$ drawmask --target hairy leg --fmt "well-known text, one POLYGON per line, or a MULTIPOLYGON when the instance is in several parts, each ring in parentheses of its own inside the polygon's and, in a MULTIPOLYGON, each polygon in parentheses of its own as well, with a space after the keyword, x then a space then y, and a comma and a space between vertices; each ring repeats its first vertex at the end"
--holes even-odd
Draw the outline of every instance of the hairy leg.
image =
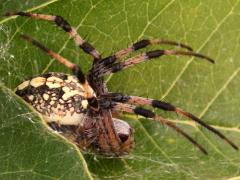
POLYGON ((52 22, 56 24, 57 26, 61 27, 64 31, 68 33, 71 38, 75 41, 76 45, 80 47, 82 50, 88 54, 89 54, 95 59, 93 60, 97 60, 101 59, 101 57, 98 51, 90 44, 83 39, 77 32, 63 17, 59 16, 50 15, 33 13, 23 12, 8 12, 4 15, 8 16, 12 16, 16 15, 30 17, 35 19, 39 19, 52 22))

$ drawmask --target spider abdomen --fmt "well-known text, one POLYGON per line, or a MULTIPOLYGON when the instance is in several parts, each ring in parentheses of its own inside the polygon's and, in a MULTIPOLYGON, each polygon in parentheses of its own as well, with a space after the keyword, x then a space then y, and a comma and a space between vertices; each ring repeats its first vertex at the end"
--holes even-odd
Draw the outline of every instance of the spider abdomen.
POLYGON ((85 92, 82 86, 78 81, 77 77, 71 75, 60 73, 52 73, 54 72, 40 75, 32 78, 24 82, 17 86, 16 90, 16 94, 20 96, 27 102, 33 106, 44 118, 45 121, 49 123, 54 121, 60 125, 82 125, 86 114, 88 103, 87 98, 86 100, 85 92))

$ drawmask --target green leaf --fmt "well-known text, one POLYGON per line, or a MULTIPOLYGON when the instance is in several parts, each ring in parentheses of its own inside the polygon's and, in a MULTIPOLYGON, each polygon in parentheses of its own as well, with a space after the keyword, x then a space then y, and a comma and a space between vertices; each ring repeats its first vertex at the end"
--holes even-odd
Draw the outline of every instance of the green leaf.
MULTIPOLYGON (((231 178, 236 180, 240 175, 240 153, 235 151, 221 139, 187 119, 170 112, 155 111, 164 117, 170 119, 190 134, 209 151, 209 155, 205 156, 181 136, 161 124, 134 116, 122 115, 122 119, 130 123, 135 128, 135 149, 130 155, 120 158, 110 158, 80 151, 71 143, 48 128, 44 123, 26 103, 14 94, 13 89, 26 78, 46 72, 54 71, 70 73, 70 71, 34 47, 18 38, 21 32, 37 39, 53 50, 81 66, 86 73, 91 65, 91 58, 80 50, 75 45, 64 32, 50 23, 21 17, 6 18, 2 17, 0 21, 0 82, 0 129, 0 179, 78 179, 82 178, 117 179, 221 179, 231 178)), ((239 56, 240 40, 240 4, 238 0, 220 1, 195 0, 149 1, 134 0, 122 1, 66 1, 56 0, 48 1, 28 0, 8 1, 0 2, 0 13, 16 10, 37 12, 61 15, 71 23, 83 37, 93 44, 105 57, 143 38, 160 38, 174 40, 191 45, 196 51, 211 57, 217 61, 214 65, 196 58, 182 57, 162 57, 123 71, 107 78, 109 91, 161 99, 170 102, 196 115, 222 132, 240 146, 240 110, 239 76, 240 66, 239 56)), ((172 47, 153 46, 143 51, 162 48, 167 49, 172 47)))

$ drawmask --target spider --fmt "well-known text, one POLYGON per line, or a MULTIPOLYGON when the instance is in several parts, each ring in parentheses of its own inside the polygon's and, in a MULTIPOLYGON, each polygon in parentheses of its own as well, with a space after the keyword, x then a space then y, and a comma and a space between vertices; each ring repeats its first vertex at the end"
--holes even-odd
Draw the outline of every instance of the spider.
POLYGON ((30 37, 25 35, 21 35, 22 38, 28 41, 73 71, 73 75, 55 72, 38 75, 27 80, 17 86, 16 93, 35 108, 41 115, 46 122, 53 130, 57 131, 73 142, 80 148, 84 150, 93 150, 103 155, 118 156, 129 154, 134 146, 133 130, 127 122, 117 119, 116 115, 119 111, 142 116, 150 120, 157 121, 171 128, 184 137, 205 154, 209 153, 196 141, 183 130, 178 127, 175 123, 164 118, 150 110, 142 106, 147 106, 160 109, 166 111, 171 111, 189 118, 218 136, 229 144, 236 150, 239 148, 229 139, 215 128, 207 124, 192 114, 184 110, 169 103, 163 101, 118 93, 108 92, 107 88, 104 82, 105 75, 113 74, 146 61, 158 58, 164 55, 170 55, 193 56, 214 63, 212 59, 204 55, 193 52, 192 48, 184 44, 173 41, 157 39, 146 39, 138 41, 125 49, 121 50, 110 56, 102 58, 98 51, 90 44, 83 39, 77 32, 63 17, 51 15, 21 12, 7 12, 6 16, 18 15, 52 22, 64 30, 75 41, 76 45, 93 58, 92 66, 87 75, 84 75, 80 67, 67 59, 49 49, 39 42, 30 37), (151 45, 168 45, 181 47, 183 50, 158 50, 150 51, 131 57, 124 61, 120 61, 130 53, 151 45))

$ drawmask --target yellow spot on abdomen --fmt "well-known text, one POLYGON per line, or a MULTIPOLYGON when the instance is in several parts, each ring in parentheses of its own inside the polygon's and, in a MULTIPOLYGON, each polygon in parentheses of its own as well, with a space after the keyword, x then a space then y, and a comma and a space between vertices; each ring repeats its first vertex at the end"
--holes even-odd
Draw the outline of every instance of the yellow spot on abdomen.
POLYGON ((43 95, 44 100, 48 101, 47 100, 49 99, 49 95, 45 93, 43 95))
POLYGON ((58 88, 62 86, 63 80, 57 77, 53 76, 48 78, 47 79, 46 85, 51 89, 52 88, 58 88))
POLYGON ((61 89, 65 92, 69 92, 70 90, 70 88, 66 86, 61 89))
POLYGON ((17 89, 20 90, 21 90, 27 87, 28 86, 30 81, 28 80, 29 81, 25 81, 18 86, 17 89))
POLYGON ((72 83, 70 82, 77 83, 78 83, 78 79, 76 77, 72 76, 68 76, 68 79, 65 81, 68 83, 72 83))
POLYGON ((87 109, 88 103, 88 101, 86 100, 82 100, 81 103, 83 108, 86 109, 87 109))
POLYGON ((63 100, 66 100, 70 98, 71 97, 76 96, 74 95, 79 95, 83 96, 83 93, 81 93, 77 90, 73 90, 69 92, 66 92, 62 97, 63 100))
POLYGON ((34 97, 33 95, 29 95, 28 98, 30 101, 33 101, 34 97))
POLYGON ((35 77, 37 78, 33 78, 30 82, 30 85, 34 87, 38 87, 44 85, 46 81, 46 78, 40 77, 35 77))

